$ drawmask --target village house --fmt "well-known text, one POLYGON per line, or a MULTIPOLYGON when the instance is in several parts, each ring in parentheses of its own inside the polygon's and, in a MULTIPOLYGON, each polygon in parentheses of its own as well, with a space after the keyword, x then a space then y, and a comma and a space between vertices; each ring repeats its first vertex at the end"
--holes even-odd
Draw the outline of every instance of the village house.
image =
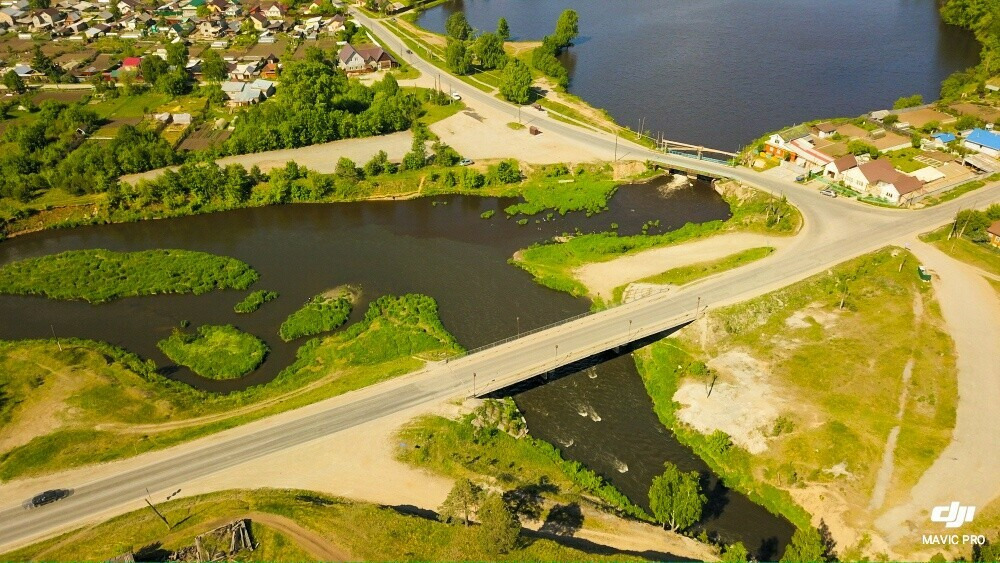
POLYGON ((57 24, 61 22, 65 19, 65 15, 57 9, 51 8, 48 8, 37 11, 32 17, 32 26, 36 31, 41 30, 50 29, 57 24))
POLYGON ((980 128, 976 128, 964 139, 963 144, 965 147, 978 152, 995 158, 1000 155, 1000 135, 980 128))
POLYGON ((826 139, 832 137, 836 134, 836 128, 833 124, 828 122, 816 124, 813 128, 813 132, 818 138, 822 139, 826 139))
POLYGON ((272 3, 268 4, 260 5, 260 13, 270 20, 282 20, 288 12, 287 6, 279 3, 272 3))
POLYGON ((233 107, 237 107, 246 106, 258 103, 265 100, 275 93, 275 87, 273 82, 266 80, 258 79, 251 82, 246 82, 230 81, 224 82, 220 85, 223 92, 228 98, 227 104, 233 107))
POLYGON ((780 159, 794 160, 796 155, 789 145, 792 141, 809 135, 809 129, 804 126, 797 126, 772 134, 765 143, 765 152, 771 156, 780 159))
POLYGON ((1000 248, 1000 220, 994 222, 988 227, 986 232, 989 239, 990 244, 995 247, 1000 248))
POLYGON ((921 180, 897 171, 887 159, 876 159, 843 172, 842 177, 844 184, 855 191, 877 197, 898 205, 907 202, 917 195, 922 185, 921 180))
POLYGON ((12 6, 12 7, 3 8, 0 12, 0 24, 5 24, 7 27, 12 28, 17 27, 23 19, 27 16, 26 12, 18 8, 12 6))
POLYGON ((338 53, 338 61, 339 67, 349 74, 363 73, 389 69, 399 65, 391 55, 378 45, 366 45, 355 47, 347 42, 338 53))
POLYGON ((120 0, 116 5, 118 10, 122 15, 126 15, 134 12, 141 9, 141 5, 135 0, 120 0))
POLYGON ((826 165, 824 169, 824 175, 828 178, 834 181, 840 181, 844 172, 858 166, 859 164, 857 157, 851 153, 834 160, 826 165))

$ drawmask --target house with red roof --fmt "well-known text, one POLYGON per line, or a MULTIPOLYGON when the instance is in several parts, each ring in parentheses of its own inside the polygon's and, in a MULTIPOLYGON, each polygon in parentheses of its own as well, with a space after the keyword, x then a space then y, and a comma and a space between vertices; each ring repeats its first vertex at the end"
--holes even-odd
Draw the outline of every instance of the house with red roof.
POLYGON ((138 71, 141 63, 141 57, 128 57, 123 60, 121 66, 121 70, 132 71, 138 71))
POLYGON ((1000 220, 993 222, 987 229, 987 235, 989 239, 990 244, 995 247, 1000 248, 1000 220))
POLYGON ((876 159, 847 170, 842 175, 843 183, 853 190, 880 198, 897 205, 910 201, 918 195, 923 184, 918 178, 897 171, 888 159, 876 159))

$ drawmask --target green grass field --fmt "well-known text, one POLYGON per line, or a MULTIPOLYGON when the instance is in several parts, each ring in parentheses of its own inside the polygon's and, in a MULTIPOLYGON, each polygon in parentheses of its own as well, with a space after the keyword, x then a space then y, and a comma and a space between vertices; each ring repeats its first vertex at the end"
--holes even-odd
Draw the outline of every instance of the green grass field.
POLYGON ((870 497, 888 434, 898 424, 901 429, 895 453, 895 468, 886 504, 901 500, 951 439, 957 393, 954 349, 930 286, 917 278, 915 257, 899 249, 885 249, 845 263, 831 270, 773 293, 709 313, 707 336, 688 331, 654 345, 636 360, 660 419, 730 482, 760 498, 774 510, 788 514, 797 524, 802 515, 778 489, 814 484, 836 487, 851 505, 865 505, 870 497), (707 438, 677 421, 674 392, 689 375, 688 368, 694 360, 708 361, 733 352, 748 354, 766 366, 763 376, 776 390, 775 403, 782 405, 782 416, 797 422, 791 430, 769 438, 767 450, 755 456, 736 446, 723 453, 713 450, 707 438), (902 420, 897 419, 904 367, 910 360, 914 363, 902 420), (825 470, 846 461, 852 479, 843 481, 825 470))
POLYGON ((955 236, 948 240, 947 238, 953 227, 949 224, 929 233, 921 235, 921 239, 932 244, 939 249, 955 259, 969 264, 989 273, 1000 276, 1000 249, 984 244, 978 244, 964 238, 955 236))
POLYGON ((541 174, 536 175, 524 183, 519 192, 524 201, 507 207, 504 211, 509 217, 519 215, 533 215, 549 210, 564 215, 569 212, 581 211, 591 215, 607 209, 607 203, 616 190, 618 182, 613 180, 608 167, 590 169, 578 174, 547 175, 541 174))
POLYGON ((81 299, 95 304, 126 297, 167 293, 191 293, 200 294, 216 289, 245 289, 259 278, 257 272, 243 262, 232 258, 185 250, 155 250, 132 252, 120 252, 99 249, 70 251, 12 262, 0 268, 0 293, 35 295, 67 300, 81 299))
POLYGON ((197 374, 210 379, 234 379, 239 378, 255 370, 264 360, 268 352, 268 346, 257 337, 241 331, 230 325, 206 325, 198 328, 195 334, 177 330, 168 338, 159 342, 158 346, 167 357, 181 365, 188 367, 197 374))

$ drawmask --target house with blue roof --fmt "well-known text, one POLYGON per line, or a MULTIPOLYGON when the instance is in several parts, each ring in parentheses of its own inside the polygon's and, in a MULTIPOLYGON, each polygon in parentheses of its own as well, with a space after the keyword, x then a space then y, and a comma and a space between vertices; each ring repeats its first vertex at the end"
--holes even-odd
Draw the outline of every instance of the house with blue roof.
POLYGON ((995 158, 1000 155, 1000 135, 980 128, 975 128, 963 141, 964 146, 970 149, 995 158))
POLYGON ((949 143, 956 140, 956 136, 953 133, 939 132, 931 135, 931 136, 935 141, 935 145, 942 147, 946 146, 949 143))

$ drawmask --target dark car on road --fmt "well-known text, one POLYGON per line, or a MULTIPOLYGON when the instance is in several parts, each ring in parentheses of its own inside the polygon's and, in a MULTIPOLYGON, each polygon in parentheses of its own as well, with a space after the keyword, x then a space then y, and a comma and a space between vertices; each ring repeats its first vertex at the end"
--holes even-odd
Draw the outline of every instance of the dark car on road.
POLYGON ((49 504, 70 496, 73 491, 66 489, 53 489, 41 493, 27 500, 23 504, 23 508, 28 509, 35 508, 49 504))

